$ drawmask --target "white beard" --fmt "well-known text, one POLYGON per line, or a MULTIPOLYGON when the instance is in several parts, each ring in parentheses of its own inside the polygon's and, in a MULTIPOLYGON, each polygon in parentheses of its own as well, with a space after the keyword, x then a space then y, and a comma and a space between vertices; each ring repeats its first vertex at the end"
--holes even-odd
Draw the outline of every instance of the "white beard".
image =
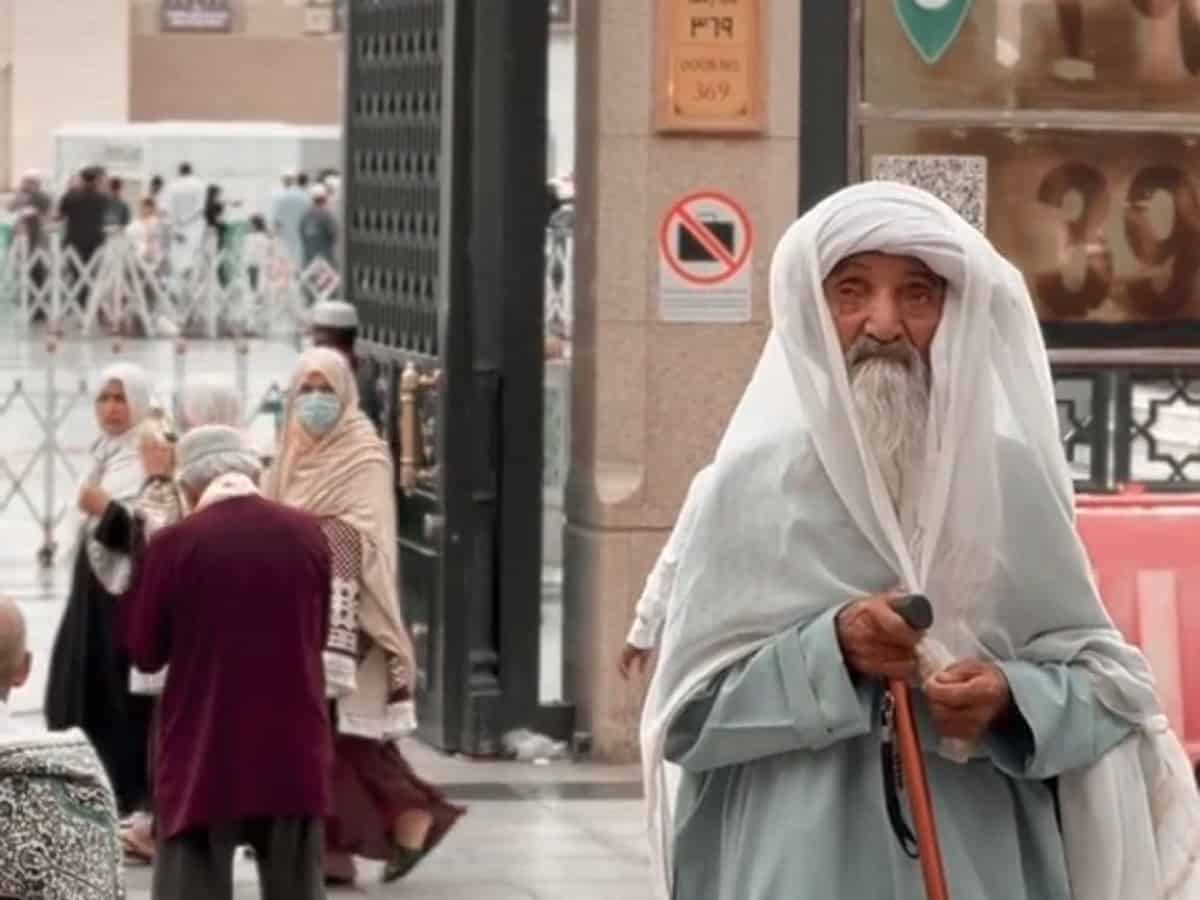
POLYGON ((858 419, 865 441, 875 457, 894 506, 899 511, 908 481, 916 475, 924 454, 929 398, 927 367, 914 352, 905 364, 895 357, 869 356, 851 366, 851 384, 858 419))

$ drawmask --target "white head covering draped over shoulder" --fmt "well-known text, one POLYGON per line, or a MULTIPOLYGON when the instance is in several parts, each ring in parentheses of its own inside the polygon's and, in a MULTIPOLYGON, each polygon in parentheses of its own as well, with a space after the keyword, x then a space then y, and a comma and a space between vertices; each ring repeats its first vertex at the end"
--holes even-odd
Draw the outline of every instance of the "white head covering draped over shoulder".
POLYGON ((151 412, 152 402, 152 389, 148 375, 140 366, 130 363, 116 363, 102 370, 97 384, 96 399, 112 382, 121 385, 130 414, 130 428, 119 435, 103 435, 92 448, 92 456, 95 464, 93 473, 104 490, 116 500, 126 500, 136 496, 143 484, 145 475, 138 450, 140 435, 139 427, 151 412))
POLYGON ((825 200, 791 227, 778 244, 769 273, 774 331, 717 452, 678 562, 658 666, 645 706, 641 736, 656 874, 665 890, 670 879, 671 802, 663 752, 668 727, 685 701, 712 677, 788 628, 802 626, 833 606, 898 586, 928 594, 935 609, 934 635, 956 656, 1072 663, 1088 674, 1099 702, 1140 729, 1094 766, 1060 778, 1064 838, 1075 900, 1162 899, 1200 896, 1196 873, 1200 836, 1200 806, 1183 749, 1160 713, 1146 660, 1118 634, 1101 605, 1084 550, 1074 529, 1073 486, 1059 440, 1052 378, 1040 329, 1023 277, 949 207, 924 192, 896 184, 868 183, 848 188, 825 200), (931 351, 931 396, 924 459, 898 514, 857 421, 847 367, 822 287, 823 279, 843 258, 872 251, 915 257, 948 280, 947 302, 931 351), (805 496, 832 488, 861 539, 840 540, 805 496))
MULTIPOLYGON (((146 476, 140 452, 141 427, 152 410, 152 389, 148 375, 140 366, 130 363, 116 363, 103 369, 96 384, 94 396, 97 400, 110 384, 119 384, 124 394, 130 417, 130 428, 118 435, 103 434, 92 447, 90 466, 82 477, 76 497, 86 484, 97 484, 117 503, 129 503, 136 499, 145 482, 146 476)), ((99 520, 92 517, 72 517, 72 529, 79 535, 81 550, 86 553, 93 572, 107 591, 116 594, 122 593, 128 584, 132 564, 126 555, 109 550, 91 536, 99 520)))
POLYGON ((265 478, 264 496, 319 516, 336 518, 353 527, 362 539, 362 595, 359 611, 360 626, 384 651, 401 659, 413 687, 414 660, 411 642, 402 621, 397 587, 398 569, 393 467, 388 449, 360 408, 356 383, 343 355, 328 348, 313 348, 301 355, 290 386, 284 435, 277 461, 265 478), (330 384, 342 407, 341 417, 328 433, 316 440, 308 435, 294 416, 294 403, 300 386, 311 373, 321 373, 330 384))

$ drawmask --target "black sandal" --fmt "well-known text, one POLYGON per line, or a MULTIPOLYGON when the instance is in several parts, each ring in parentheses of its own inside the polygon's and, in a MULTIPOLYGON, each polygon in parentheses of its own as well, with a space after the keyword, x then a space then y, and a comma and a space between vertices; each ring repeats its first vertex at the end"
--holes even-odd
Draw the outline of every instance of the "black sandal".
POLYGON ((382 878, 382 882, 386 884, 395 882, 410 873, 429 851, 399 847, 395 847, 385 866, 382 878))

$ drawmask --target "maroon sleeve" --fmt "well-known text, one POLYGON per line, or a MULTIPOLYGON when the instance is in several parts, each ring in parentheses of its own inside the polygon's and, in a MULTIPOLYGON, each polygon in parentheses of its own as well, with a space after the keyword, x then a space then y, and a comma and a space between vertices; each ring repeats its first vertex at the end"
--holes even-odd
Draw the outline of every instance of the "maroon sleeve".
POLYGON ((120 619, 126 650, 135 666, 145 672, 155 672, 167 664, 169 652, 168 626, 166 603, 176 589, 174 585, 176 567, 172 563, 176 540, 155 540, 148 545, 137 572, 132 588, 120 602, 120 619))

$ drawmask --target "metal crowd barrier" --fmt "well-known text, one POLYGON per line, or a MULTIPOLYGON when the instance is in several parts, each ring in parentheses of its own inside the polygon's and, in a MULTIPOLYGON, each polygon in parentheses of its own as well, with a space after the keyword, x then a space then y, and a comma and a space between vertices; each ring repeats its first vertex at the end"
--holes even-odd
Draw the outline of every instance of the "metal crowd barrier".
POLYGON ((209 233, 190 256, 168 251, 149 257, 141 255, 122 231, 114 231, 90 258, 85 259, 56 232, 34 247, 23 233, 13 241, 0 269, 0 297, 15 304, 19 320, 26 328, 41 324, 57 335, 76 333, 88 338, 104 332, 148 337, 189 335, 198 337, 298 335, 303 332, 311 304, 335 296, 341 286, 338 272, 321 258, 300 270, 280 243, 273 240, 265 260, 249 260, 240 249, 218 249, 215 235, 209 233))
POLYGON ((544 315, 547 338, 570 342, 573 330, 573 223, 565 217, 552 221, 546 229, 544 250, 545 260, 544 315))
POLYGON ((178 418, 180 392, 199 352, 204 354, 196 369, 231 373, 246 413, 245 424, 265 457, 270 455, 283 425, 284 391, 281 386, 296 352, 288 345, 242 339, 215 342, 187 340, 132 342, 71 342, 46 334, 40 340, 20 342, 21 369, 0 396, 0 522, 15 529, 19 520, 37 527, 40 543, 33 555, 44 568, 53 564, 62 539, 70 542, 74 536, 60 533, 76 500, 75 490, 90 461, 90 446, 97 436, 92 402, 100 372, 108 362, 120 359, 142 362, 148 368, 169 371, 171 376, 161 379, 155 403, 178 418), (86 358, 73 363, 60 357, 70 354, 86 358), (252 363, 258 384, 250 383, 252 363), (169 352, 174 362, 163 359, 169 352), (159 361, 146 360, 148 353, 159 361))
POLYGON ((159 259, 142 257, 122 232, 113 232, 95 254, 85 260, 56 233, 35 247, 20 232, 0 259, 0 311, 10 323, 8 340, 19 371, 0 393, 0 525, 14 528, 18 545, 24 545, 24 522, 34 524, 41 535, 36 557, 44 567, 54 563, 60 535, 95 432, 91 400, 97 375, 107 361, 125 358, 143 362, 172 386, 158 398, 176 413, 179 391, 200 355, 200 368, 231 373, 248 412, 247 424, 274 438, 281 424, 283 405, 281 382, 307 328, 311 304, 335 295, 340 285, 336 271, 322 260, 299 272, 278 244, 256 265, 239 253, 217 249, 215 237, 210 234, 190 260, 168 252, 159 259), (262 374, 269 368, 274 378, 263 390, 262 374), (257 387, 250 386, 253 355, 257 387), (263 356, 274 356, 274 364, 265 366, 263 356))

